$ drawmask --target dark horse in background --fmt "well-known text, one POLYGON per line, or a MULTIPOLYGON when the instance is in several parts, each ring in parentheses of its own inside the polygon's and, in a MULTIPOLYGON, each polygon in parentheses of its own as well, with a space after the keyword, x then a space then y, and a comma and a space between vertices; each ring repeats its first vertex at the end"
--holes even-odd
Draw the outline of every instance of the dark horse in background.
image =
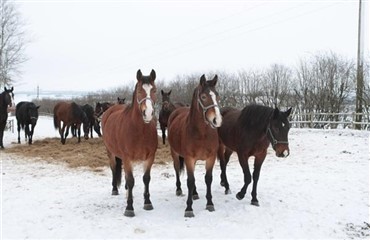
MULTIPOLYGON (((102 114, 110 107, 114 105, 115 105, 115 103, 107 102, 101 102, 103 103, 97 102, 95 108, 95 113, 96 123, 94 126, 94 130, 98 133, 99 137, 101 136, 101 132, 100 129, 101 129, 100 125, 102 114)), ((116 104, 125 104, 125 102, 126 98, 123 98, 117 97, 117 101, 116 104)))
POLYGON ((220 142, 218 156, 220 160, 221 172, 221 185, 225 187, 225 194, 231 193, 230 192, 226 174, 226 167, 232 153, 237 152, 239 162, 244 174, 244 185, 240 191, 235 196, 240 200, 244 198, 248 185, 252 182, 252 177, 249 168, 248 160, 251 155, 255 157, 254 163, 252 196, 251 205, 260 206, 257 197, 257 184, 259 179, 261 167, 267 154, 267 147, 271 144, 277 157, 286 157, 289 155, 288 134, 290 127, 288 119, 291 112, 291 108, 284 112, 281 111, 277 108, 273 108, 257 105, 250 105, 241 110, 233 108, 225 108, 220 111, 223 117, 223 124, 218 130, 220 142))
POLYGON ((22 101, 17 104, 16 107, 17 131, 18 129, 18 143, 21 143, 20 138, 20 130, 23 129, 25 130, 25 138, 27 142, 27 138, 28 139, 28 143, 32 145, 32 139, 34 131, 34 129, 37 123, 38 117, 39 115, 38 110, 40 106, 36 106, 34 103, 30 102, 22 101))
POLYGON ((0 148, 4 149, 3 140, 3 136, 4 132, 8 117, 8 108, 13 106, 14 104, 14 94, 13 92, 14 88, 8 89, 5 87, 4 86, 4 90, 0 95, 0 148))
POLYGON ((130 105, 122 104, 117 104, 111 107, 103 114, 102 121, 103 139, 110 162, 110 166, 112 171, 112 195, 118 195, 118 187, 120 186, 122 174, 122 164, 125 175, 127 194, 127 204, 124 215, 131 218, 135 215, 133 205, 133 189, 135 180, 133 174, 133 163, 141 161, 145 163, 143 181, 145 186, 144 195, 144 210, 152 210, 153 208, 150 198, 149 188, 151 168, 154 162, 155 155, 158 145, 157 123, 155 115, 154 107, 156 99, 156 87, 155 82, 156 74, 153 69, 149 76, 143 76, 139 69, 137 72, 137 81, 133 95, 132 102, 130 105))
POLYGON ((64 102, 58 102, 54 108, 54 127, 59 130, 60 135, 62 144, 65 144, 69 131, 69 128, 76 123, 78 135, 78 142, 80 142, 80 136, 81 134, 80 129, 80 125, 83 124, 84 138, 88 140, 89 128, 89 120, 85 113, 79 105, 74 102, 70 103, 64 102), (64 124, 61 126, 61 122, 64 124))
POLYGON ((190 107, 182 107, 178 108, 170 115, 168 123, 168 139, 174 164, 176 175, 176 195, 182 195, 181 184, 179 176, 180 172, 183 168, 185 163, 188 178, 187 181, 188 191, 187 206, 185 210, 185 217, 195 217, 192 209, 193 199, 198 199, 199 197, 196 191, 194 172, 195 166, 197 160, 205 160, 206 173, 205 178, 207 189, 206 197, 207 201, 206 208, 209 211, 214 211, 214 205, 212 201, 211 187, 212 179, 212 171, 217 156, 217 152, 219 144, 217 129, 223 123, 218 104, 218 94, 215 88, 217 81, 217 74, 212 80, 207 81, 204 75, 202 75, 199 84, 194 90, 192 100, 190 107))
MULTIPOLYGON (((80 105, 81 108, 85 113, 89 121, 89 124, 90 138, 93 138, 93 128, 99 137, 101 137, 100 128, 98 125, 99 124, 95 116, 95 112, 93 107, 91 105, 87 104, 83 105, 80 105)), ((71 132, 73 137, 77 137, 77 125, 75 124, 71 126, 71 132)))
POLYGON ((161 89, 162 101, 162 107, 159 113, 159 119, 160 126, 162 133, 162 140, 163 144, 165 144, 166 134, 165 132, 168 124, 168 119, 170 115, 176 108, 185 106, 185 104, 181 103, 172 103, 170 99, 171 91, 173 90, 171 90, 168 92, 167 93, 162 90, 161 89))

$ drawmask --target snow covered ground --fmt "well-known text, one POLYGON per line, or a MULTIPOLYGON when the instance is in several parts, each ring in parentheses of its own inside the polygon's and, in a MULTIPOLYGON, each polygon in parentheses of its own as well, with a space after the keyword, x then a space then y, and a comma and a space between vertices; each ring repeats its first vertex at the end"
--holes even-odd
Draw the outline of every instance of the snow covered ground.
MULTIPOLYGON (((271 150, 262 168, 258 189, 260 208, 250 205, 250 186, 245 199, 239 201, 234 197, 242 186, 242 171, 234 155, 229 165, 228 174, 232 195, 225 195, 220 183, 218 162, 215 167, 212 193, 216 211, 211 213, 205 210, 206 201, 205 197, 204 168, 203 162, 199 161, 196 169, 196 181, 200 198, 193 205, 195 218, 183 218, 187 196, 175 197, 175 179, 172 164, 153 166, 150 190, 154 211, 143 211, 143 197, 142 168, 138 166, 135 170, 134 204, 136 216, 132 218, 123 217, 123 213, 126 203, 124 191, 118 196, 111 196, 111 175, 108 169, 99 173, 89 171, 85 169, 70 169, 63 165, 51 164, 41 161, 32 161, 1 152, 1 229, 2 239, 18 238, 23 239, 72 239, 153 238, 157 239, 192 238, 204 239, 255 238, 338 238, 343 239, 365 237, 369 238, 369 192, 369 132, 349 130, 331 130, 291 129, 290 136, 291 155, 285 159, 277 159, 271 150)), ((36 128, 35 139, 58 136, 52 125, 51 118, 41 117, 36 128)), ((17 138, 17 133, 5 132, 4 147, 9 147, 17 138)), ((186 174, 182 177, 183 189, 186 193, 186 174)))

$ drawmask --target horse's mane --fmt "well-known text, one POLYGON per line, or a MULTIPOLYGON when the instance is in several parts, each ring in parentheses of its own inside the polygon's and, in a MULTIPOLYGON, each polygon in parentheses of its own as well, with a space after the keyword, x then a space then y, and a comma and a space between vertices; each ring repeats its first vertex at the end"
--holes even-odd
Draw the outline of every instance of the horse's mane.
POLYGON ((242 110, 238 119, 239 127, 240 125, 243 130, 249 131, 253 130, 253 132, 260 133, 265 132, 268 126, 268 124, 271 118, 274 111, 274 109, 273 108, 260 105, 248 105, 242 110))

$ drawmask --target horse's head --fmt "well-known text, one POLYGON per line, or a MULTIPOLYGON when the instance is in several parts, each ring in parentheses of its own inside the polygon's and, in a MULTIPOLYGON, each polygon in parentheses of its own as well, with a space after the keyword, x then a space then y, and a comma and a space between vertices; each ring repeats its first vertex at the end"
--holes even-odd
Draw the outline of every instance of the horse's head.
POLYGON ((273 148, 275 151, 277 157, 286 157, 289 155, 290 151, 289 149, 288 134, 290 128, 290 124, 289 123, 288 118, 291 112, 292 108, 288 109, 286 112, 282 112, 277 108, 275 108, 274 112, 270 121, 269 127, 268 127, 267 131, 267 135, 271 143, 273 148))
POLYGON ((172 90, 171 90, 168 92, 167 93, 162 90, 161 89, 162 101, 162 109, 165 111, 169 111, 170 109, 170 97, 172 90))
POLYGON ((219 97, 218 93, 215 88, 218 79, 217 75, 211 80, 207 81, 204 74, 200 79, 200 83, 198 87, 197 100, 203 112, 203 116, 206 123, 210 124, 211 127, 214 128, 220 127, 222 123, 222 118, 219 107, 218 103, 219 97))
POLYGON ((37 106, 33 104, 27 109, 28 111, 28 116, 29 116, 31 121, 31 125, 36 125, 39 115, 38 110, 40 106, 37 106))
POLYGON ((4 87, 5 99, 4 98, 5 102, 5 106, 9 107, 10 108, 14 107, 15 104, 14 99, 14 95, 13 91, 14 89, 13 87, 10 89, 6 89, 8 88, 4 87))
POLYGON ((126 98, 123 98, 117 97, 117 103, 120 104, 125 104, 125 102, 126 98))
POLYGON ((149 76, 143 76, 140 69, 137 73, 137 78, 138 82, 135 89, 136 93, 136 100, 145 123, 149 123, 153 118, 154 114, 154 105, 156 101, 156 87, 154 82, 156 78, 156 74, 154 70, 152 70, 149 76))
POLYGON ((96 102, 94 114, 97 118, 101 116, 103 112, 102 105, 100 102, 96 102))

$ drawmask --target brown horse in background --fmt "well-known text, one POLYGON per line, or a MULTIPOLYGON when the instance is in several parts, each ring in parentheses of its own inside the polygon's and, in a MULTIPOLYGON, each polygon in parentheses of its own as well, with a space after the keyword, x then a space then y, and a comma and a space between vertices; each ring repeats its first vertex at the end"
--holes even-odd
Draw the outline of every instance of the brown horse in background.
POLYGON ((3 91, 0 95, 0 148, 2 149, 4 148, 3 141, 3 136, 7 121, 8 117, 8 108, 13 106, 14 104, 14 96, 13 89, 15 88, 7 89, 5 86, 4 89, 4 93, 3 91))
POLYGON ((165 132, 168 124, 168 119, 170 115, 176 108, 185 106, 185 104, 181 103, 172 103, 170 99, 170 97, 172 90, 168 91, 170 92, 165 92, 162 90, 161 89, 162 101, 162 107, 159 113, 159 119, 158 119, 162 133, 162 138, 163 144, 165 144, 166 134, 165 132))
POLYGON ((214 211, 214 205, 212 201, 211 187, 212 179, 212 172, 216 157, 219 144, 218 137, 217 128, 221 126, 222 120, 218 104, 218 94, 215 88, 217 81, 217 75, 208 82, 203 74, 199 84, 194 91, 190 108, 186 107, 182 107, 175 110, 170 116, 168 123, 168 138, 170 145, 176 176, 177 195, 182 195, 181 184, 179 176, 184 167, 185 162, 188 179, 187 180, 188 192, 187 207, 185 211, 185 217, 194 217, 192 206, 193 200, 198 198, 196 190, 194 174, 196 160, 206 160, 206 171, 205 180, 207 187, 207 192, 206 196, 207 200, 206 209, 209 211, 214 211))
POLYGON ((54 127, 59 130, 59 132, 61 139, 61 144, 65 144, 69 131, 69 129, 72 125, 76 125, 78 136, 78 142, 81 142, 80 137, 81 133, 80 128, 81 124, 83 124, 84 138, 88 140, 89 128, 89 120, 85 113, 79 105, 74 102, 70 103, 64 102, 58 102, 54 108, 54 127), (64 124, 61 126, 61 122, 64 124))
POLYGON ((261 167, 267 154, 267 149, 271 142, 277 157, 286 157, 289 155, 288 134, 290 127, 288 119, 292 109, 290 108, 284 113, 277 108, 273 108, 257 105, 251 105, 245 107, 242 111, 234 108, 224 108, 220 111, 223 117, 223 124, 218 130, 220 141, 218 156, 220 160, 221 172, 221 185, 225 187, 225 194, 230 193, 229 184, 226 175, 226 167, 232 153, 237 152, 238 158, 244 174, 244 185, 236 197, 240 200, 244 198, 248 185, 252 182, 252 177, 249 168, 248 160, 251 156, 255 156, 254 163, 252 198, 251 205, 259 206, 257 195, 257 184, 259 179, 261 167))
POLYGON ((121 182, 121 178, 122 164, 125 173, 126 189, 128 189, 127 204, 124 215, 130 217, 134 217, 133 198, 132 192, 134 185, 133 167, 132 164, 136 161, 146 161, 143 180, 145 186, 144 197, 144 210, 153 210, 149 192, 150 172, 154 161, 155 155, 158 145, 158 136, 156 127, 157 123, 154 113, 154 106, 156 99, 156 87, 154 82, 156 77, 155 70, 151 71, 150 76, 143 76, 140 70, 137 71, 137 81, 134 92, 131 105, 126 105, 118 104, 111 107, 103 114, 102 121, 103 139, 110 161, 110 165, 112 172, 112 195, 118 195, 118 188, 121 182))
MULTIPOLYGON (((110 107, 114 105, 115 105, 115 103, 107 102, 101 102, 103 103, 97 102, 95 108, 94 112, 95 118, 94 130, 96 131, 100 138, 102 134, 101 134, 100 128, 101 129, 100 125, 102 114, 110 107)), ((123 98, 117 97, 117 101, 116 104, 125 104, 125 102, 126 98, 123 98)))

